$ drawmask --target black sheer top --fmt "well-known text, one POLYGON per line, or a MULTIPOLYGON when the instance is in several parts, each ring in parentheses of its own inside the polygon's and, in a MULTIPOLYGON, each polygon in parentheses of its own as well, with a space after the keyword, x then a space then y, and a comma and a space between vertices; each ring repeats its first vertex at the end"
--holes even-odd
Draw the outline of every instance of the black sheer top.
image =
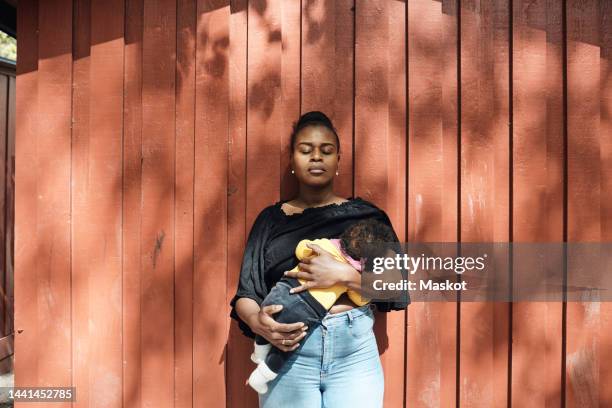
MULTIPOLYGON (((230 304, 232 308, 230 316, 238 322, 240 328, 245 336, 253 338, 256 336, 247 324, 240 319, 235 309, 236 301, 242 297, 250 298, 260 304, 279 279, 283 278, 283 273, 295 267, 298 263, 295 253, 296 246, 301 239, 336 238, 350 225, 357 221, 369 218, 374 218, 388 225, 392 226, 386 213, 369 202, 358 197, 342 203, 304 209, 301 213, 286 215, 280 207, 287 201, 280 201, 264 209, 255 220, 249 235, 244 254, 237 291, 230 304)), ((401 301, 373 302, 379 311, 386 312, 405 309, 411 301, 407 295, 401 301)))

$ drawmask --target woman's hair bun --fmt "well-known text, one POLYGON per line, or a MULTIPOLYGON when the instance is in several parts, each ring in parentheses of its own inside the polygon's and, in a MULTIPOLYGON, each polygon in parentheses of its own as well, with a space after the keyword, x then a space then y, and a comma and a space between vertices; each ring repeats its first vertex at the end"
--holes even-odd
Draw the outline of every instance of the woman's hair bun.
POLYGON ((323 126, 329 129, 334 135, 336 139, 338 153, 340 149, 340 144, 338 135, 336 130, 331 120, 327 115, 320 111, 311 111, 301 115, 297 122, 295 122, 291 136, 291 151, 293 151, 297 134, 303 129, 309 126, 313 126, 318 125, 323 126))
POLYGON ((302 115, 299 119, 296 125, 298 126, 307 124, 315 122, 323 124, 333 129, 332 121, 323 112, 317 111, 311 111, 302 115))

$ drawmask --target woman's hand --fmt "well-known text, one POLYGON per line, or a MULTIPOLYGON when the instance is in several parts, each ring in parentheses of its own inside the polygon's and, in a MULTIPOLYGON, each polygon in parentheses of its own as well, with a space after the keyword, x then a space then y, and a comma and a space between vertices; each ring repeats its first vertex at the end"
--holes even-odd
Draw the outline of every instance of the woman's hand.
POLYGON ((295 288, 291 289, 291 293, 298 293, 311 288, 327 288, 339 284, 344 284, 348 279, 346 278, 358 273, 351 265, 341 262, 334 258, 331 254, 315 244, 307 244, 308 247, 314 251, 317 255, 302 260, 298 266, 300 271, 289 271, 285 272, 285 276, 302 279, 308 281, 303 284, 295 288))
POLYGON ((299 322, 287 324, 276 322, 271 315, 277 313, 282 310, 283 305, 267 305, 260 309, 259 313, 255 313, 250 316, 247 323, 254 332, 265 338, 268 342, 284 352, 293 351, 299 347, 299 341, 306 336, 308 327, 303 322, 299 322))

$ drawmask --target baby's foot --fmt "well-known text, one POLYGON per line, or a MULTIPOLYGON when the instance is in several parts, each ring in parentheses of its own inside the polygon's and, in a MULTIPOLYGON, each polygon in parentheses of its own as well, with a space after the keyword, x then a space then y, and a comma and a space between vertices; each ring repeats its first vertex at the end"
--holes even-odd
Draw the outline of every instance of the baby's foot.
POLYGON ((275 373, 269 369, 265 362, 261 362, 255 370, 251 374, 247 382, 251 387, 261 394, 265 394, 268 390, 267 383, 275 379, 278 373, 275 373))
POLYGON ((271 348, 271 344, 267 344, 259 345, 256 343, 254 343, 254 351, 251 355, 251 360, 256 364, 258 364, 265 360, 265 359, 271 348))

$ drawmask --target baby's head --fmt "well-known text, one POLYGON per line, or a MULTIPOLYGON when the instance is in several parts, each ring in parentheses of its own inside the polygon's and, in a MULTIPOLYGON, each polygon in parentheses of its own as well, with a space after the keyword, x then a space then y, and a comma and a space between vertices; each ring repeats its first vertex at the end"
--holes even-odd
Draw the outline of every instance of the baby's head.
POLYGON ((348 227, 339 237, 342 248, 344 252, 356 260, 369 257, 366 252, 369 245, 395 242, 395 235, 391 227, 381 222, 374 219, 369 219, 357 222, 348 227))

